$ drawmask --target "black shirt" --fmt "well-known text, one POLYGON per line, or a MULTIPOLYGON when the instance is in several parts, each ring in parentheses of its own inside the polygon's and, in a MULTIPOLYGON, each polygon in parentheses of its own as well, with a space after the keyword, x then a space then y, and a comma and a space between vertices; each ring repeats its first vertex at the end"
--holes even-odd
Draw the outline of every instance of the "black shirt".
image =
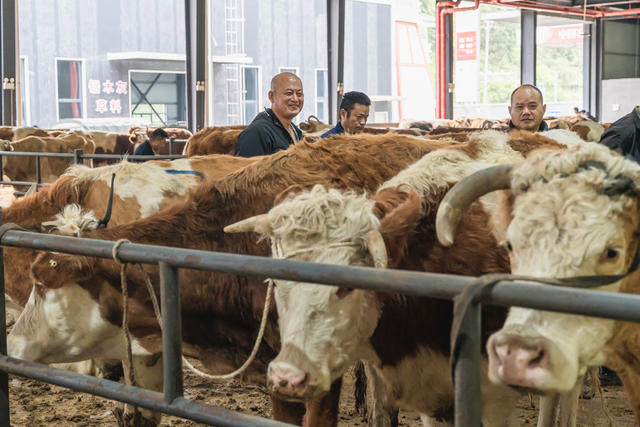
POLYGON ((600 143, 623 155, 632 157, 635 161, 640 163, 640 117, 636 107, 632 112, 624 116, 615 122, 602 134, 600 143))
MULTIPOLYGON (((148 139, 146 141, 142 143, 135 149, 134 154, 135 155, 155 155, 155 154, 148 139)), ((136 162, 143 162, 147 160, 137 159, 132 161, 136 162)))
MULTIPOLYGON (((546 131, 548 130, 548 126, 546 122, 543 120, 540 124, 539 128, 538 128, 537 132, 541 132, 546 131)), ((519 129, 513 124, 512 120, 509 120, 508 127, 508 131, 511 131, 515 129, 519 129)))
POLYGON ((292 144, 302 138, 302 131, 292 123, 291 126, 296 136, 296 141, 293 141, 289 133, 280 122, 271 109, 267 108, 263 112, 259 113, 249 126, 239 134, 235 151, 235 156, 248 157, 258 156, 272 154, 280 150, 286 149, 292 144))

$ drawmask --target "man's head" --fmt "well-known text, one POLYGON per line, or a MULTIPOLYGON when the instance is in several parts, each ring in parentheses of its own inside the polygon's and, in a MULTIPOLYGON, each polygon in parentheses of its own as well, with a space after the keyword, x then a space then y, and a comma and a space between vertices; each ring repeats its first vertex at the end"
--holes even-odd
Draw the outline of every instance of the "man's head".
POLYGON ((157 152, 165 143, 168 136, 167 132, 160 128, 154 130, 149 139, 149 142, 154 152, 157 152))
POLYGON ((271 81, 271 87, 268 96, 272 105, 272 109, 278 118, 283 118, 287 120, 291 120, 300 113, 304 104, 304 95, 302 83, 300 79, 294 74, 286 72, 275 75, 271 81))
POLYGON ((369 107, 371 102, 368 96, 361 92, 352 91, 344 94, 340 107, 340 122, 346 133, 353 134, 362 132, 366 124, 369 114, 369 107))
POLYGON ((515 89, 511 95, 511 104, 509 107, 509 111, 513 125, 518 129, 536 132, 539 128, 546 110, 546 106, 543 102, 543 97, 541 91, 533 85, 525 84, 515 89))

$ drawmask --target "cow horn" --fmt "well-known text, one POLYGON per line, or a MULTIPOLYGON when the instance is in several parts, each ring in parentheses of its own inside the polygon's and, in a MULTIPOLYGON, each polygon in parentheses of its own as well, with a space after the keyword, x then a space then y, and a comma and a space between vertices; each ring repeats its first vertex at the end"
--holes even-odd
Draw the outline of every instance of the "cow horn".
POLYGON ((387 251, 385 243, 381 233, 376 229, 375 229, 368 232, 365 236, 365 244, 374 261, 374 266, 377 268, 386 268, 388 264, 387 251))
POLYGON ((253 231, 263 234, 265 234, 271 229, 268 217, 268 214, 263 214, 248 218, 229 225, 224 228, 224 232, 227 233, 254 232, 253 231))
POLYGON ((436 218, 436 231, 437 237, 440 243, 445 246, 451 246, 454 242, 456 231, 463 214, 474 201, 484 195, 497 190, 506 189, 510 189, 512 165, 497 165, 476 172, 462 179, 449 190, 443 199, 439 206, 436 218))
POLYGON ((25 194, 23 195, 25 196, 29 196, 34 194, 38 191, 37 184, 32 184, 25 194))

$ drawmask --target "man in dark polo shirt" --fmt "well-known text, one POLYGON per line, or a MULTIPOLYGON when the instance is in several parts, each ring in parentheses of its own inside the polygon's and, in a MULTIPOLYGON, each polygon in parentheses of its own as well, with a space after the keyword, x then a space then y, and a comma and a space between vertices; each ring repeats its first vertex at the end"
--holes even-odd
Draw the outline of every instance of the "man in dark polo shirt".
MULTIPOLYGON (((149 139, 139 145, 134 151, 134 155, 154 155, 165 143, 168 136, 167 132, 160 128, 154 130, 149 139)), ((132 160, 135 162, 143 162, 147 160, 132 160)))
POLYGON ((271 89, 268 94, 272 107, 258 114, 248 127, 239 134, 235 151, 235 156, 249 157, 272 154, 280 150, 286 149, 297 142, 302 138, 302 132, 292 121, 302 110, 304 103, 304 94, 301 80, 294 74, 285 72, 277 75, 271 80, 271 89))
POLYGON ((602 134, 600 143, 623 155, 632 157, 636 162, 640 163, 640 106, 636 106, 632 112, 624 116, 615 122, 602 134))
POLYGON ((340 106, 340 115, 338 124, 333 128, 321 135, 321 138, 326 138, 334 135, 346 133, 351 134, 362 133, 368 119, 371 101, 367 95, 361 92, 352 91, 344 94, 340 106))
POLYGON ((515 89, 511 95, 511 104, 508 108, 511 119, 509 122, 509 131, 516 129, 525 130, 532 132, 544 131, 548 130, 548 124, 542 120, 546 110, 546 106, 543 101, 543 96, 540 90, 535 86, 528 84, 524 84, 515 89))

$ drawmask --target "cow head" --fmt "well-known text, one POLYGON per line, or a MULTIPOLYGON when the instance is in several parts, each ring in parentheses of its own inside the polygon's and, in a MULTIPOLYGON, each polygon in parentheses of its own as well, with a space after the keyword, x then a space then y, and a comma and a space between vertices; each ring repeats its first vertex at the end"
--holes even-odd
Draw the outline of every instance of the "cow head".
MULTIPOLYGON (((276 280, 275 297, 278 311, 282 348, 277 358, 270 363, 267 376, 268 388, 274 393, 291 400, 309 400, 318 398, 329 391, 332 382, 343 374, 356 359, 370 357, 372 350, 369 339, 375 330, 382 306, 374 292, 282 280, 276 280)), ((255 231, 271 238, 273 257, 330 264, 386 267, 387 254, 380 228, 380 215, 386 209, 364 195, 344 193, 334 189, 328 190, 319 185, 308 191, 288 193, 284 200, 267 214, 249 219, 225 228, 226 232, 255 231)), ((405 200, 409 197, 405 191, 401 199, 405 200)), ((419 197, 413 192, 413 202, 419 197)), ((422 209, 418 200, 417 209, 422 209)))
MULTIPOLYGON (((594 275, 613 275, 627 272, 635 255, 638 244, 638 185, 640 181, 640 167, 597 144, 585 144, 563 152, 538 153, 513 168, 505 167, 490 172, 484 171, 462 182, 451 190, 438 213, 438 236, 443 244, 452 244, 459 215, 478 196, 497 189, 511 189, 510 197, 504 197, 496 213, 503 221, 494 221, 497 236, 503 236, 503 244, 509 249, 512 274, 549 278, 558 278, 594 275)), ((543 393, 572 390, 588 366, 598 366, 605 361, 608 343, 614 335, 615 321, 513 307, 503 327, 488 340, 489 375, 492 382, 531 389, 543 393)), ((623 280, 599 289, 615 291, 631 282, 623 280)))
MULTIPOLYGON (((123 338, 120 328, 104 320, 106 307, 114 302, 105 305, 103 295, 116 294, 107 283, 97 283, 89 290, 78 283, 88 278, 95 261, 88 258, 54 253, 40 253, 32 265, 32 277, 34 284, 28 301, 7 340, 8 354, 14 357, 43 363, 72 362, 99 356, 103 357, 102 352, 110 353, 108 357, 118 358, 122 356, 123 338), (100 294, 101 305, 96 300, 96 293, 100 294)), ((115 297, 107 298, 116 302, 115 297)))
POLYGON ((0 151, 14 151, 14 148, 9 140, 0 139, 0 151))

